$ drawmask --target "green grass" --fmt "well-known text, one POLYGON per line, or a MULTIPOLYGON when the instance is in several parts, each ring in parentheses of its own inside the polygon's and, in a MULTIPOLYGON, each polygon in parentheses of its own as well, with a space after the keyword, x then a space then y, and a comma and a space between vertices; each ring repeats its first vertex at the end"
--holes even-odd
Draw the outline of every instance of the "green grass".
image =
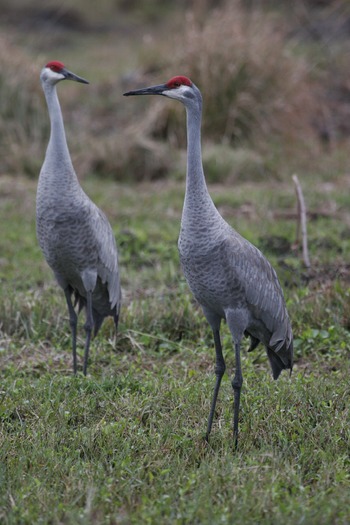
MULTIPOLYGON (((49 1, 51 21, 40 16, 41 3, 16 0, 4 5, 4 19, 11 14, 10 24, 1 21, 0 78, 2 126, 0 180, 0 523, 6 525, 48 524, 53 525, 225 524, 346 525, 350 524, 350 250, 349 135, 346 130, 348 38, 329 40, 326 27, 327 46, 298 36, 300 9, 285 17, 283 3, 245 11, 234 5, 238 12, 209 12, 204 2, 193 2, 194 17, 178 3, 104 0, 97 13, 94 4, 49 1), (265 253, 276 269, 283 288, 294 331, 295 365, 291 378, 286 372, 274 383, 263 348, 247 354, 246 340, 242 352, 243 382, 238 451, 233 452, 232 435, 234 356, 228 326, 222 326, 222 338, 227 362, 209 445, 204 439, 214 379, 214 352, 211 332, 181 273, 176 247, 184 193, 185 113, 171 101, 143 99, 127 102, 121 95, 127 89, 164 81, 169 74, 184 73, 183 67, 204 92, 203 146, 204 166, 213 199, 224 218, 265 253), (41 66, 51 59, 63 60, 70 69, 92 81, 90 86, 64 85, 59 90, 71 154, 85 191, 108 215, 118 242, 123 293, 122 312, 117 336, 111 319, 106 320, 91 347, 88 377, 72 375, 71 339, 65 300, 41 254, 35 235, 35 193, 38 173, 48 139, 48 115, 38 79, 41 66), (296 201, 291 176, 297 172, 309 211, 308 230, 311 270, 303 267, 300 244, 296 243, 296 201), (253 128, 231 145, 227 138, 247 124, 253 128), (335 132, 327 146, 321 144, 318 133, 324 128, 335 132), (232 87, 238 90, 234 107, 226 101, 232 87), (213 126, 216 117, 228 125, 213 126)), ((300 22, 332 21, 332 6, 313 10, 300 22)), ((84 341, 83 316, 79 317, 79 367, 81 371, 84 341)), ((335 8, 345 20, 349 9, 343 0, 335 8)))
MULTIPOLYGON (((277 212, 294 210, 294 191, 291 184, 240 185, 236 189, 214 185, 210 191, 224 216, 253 242, 262 247, 285 284, 285 293, 294 328, 296 363, 291 377, 284 373, 276 383, 272 380, 264 351, 260 348, 250 355, 243 350, 242 361, 244 380, 238 453, 232 449, 232 390, 230 382, 234 368, 232 345, 227 327, 223 325, 223 342, 229 370, 222 383, 210 444, 205 443, 204 437, 214 379, 214 351, 209 328, 193 300, 180 272, 176 246, 183 195, 183 182, 152 183, 134 187, 91 178, 83 182, 84 188, 108 214, 119 242, 124 299, 119 332, 115 340, 112 321, 106 321, 92 346, 88 377, 73 377, 69 327, 63 295, 55 284, 36 244, 34 216, 35 183, 22 179, 2 180, 0 195, 2 225, 10 234, 1 237, 1 303, 0 364, 2 372, 0 412, 0 521, 5 524, 112 524, 169 523, 174 524, 269 523, 349 524, 350 493, 349 334, 350 289, 345 252, 349 239, 340 240, 344 223, 331 217, 317 217, 309 223, 310 239, 332 238, 334 243, 310 246, 314 275, 307 274, 298 255, 291 247, 295 236, 295 221, 285 216, 276 220, 277 212), (343 267, 343 274, 326 273, 333 258, 343 267), (283 257, 276 249, 276 239, 285 239, 287 250, 283 257)), ((326 198, 311 185, 305 186, 305 198, 311 205, 331 199, 347 218, 347 201, 339 181, 326 198)), ((79 347, 82 354, 84 331, 81 317, 79 329, 79 347)))
MULTIPOLYGON (((319 375, 296 374, 292 381, 284 377, 278 386, 265 377, 265 370, 258 373, 248 367, 242 410, 241 449, 236 455, 232 453, 230 436, 231 394, 229 382, 224 382, 219 409, 221 429, 214 427, 212 441, 208 447, 203 440, 203 425, 208 409, 208 399, 211 383, 208 374, 200 374, 185 364, 183 358, 167 359, 149 358, 139 355, 132 359, 120 359, 118 373, 99 379, 45 375, 36 379, 19 379, 10 385, 5 400, 6 408, 2 416, 7 437, 1 448, 7 459, 2 475, 5 480, 11 475, 7 485, 7 510, 3 523, 95 523, 231 523, 234 516, 239 523, 261 523, 298 522, 303 519, 308 523, 346 523, 349 502, 348 403, 349 388, 339 389, 340 374, 330 375, 327 386, 319 387, 319 375)), ((184 358, 199 359, 197 354, 184 351, 184 358)))

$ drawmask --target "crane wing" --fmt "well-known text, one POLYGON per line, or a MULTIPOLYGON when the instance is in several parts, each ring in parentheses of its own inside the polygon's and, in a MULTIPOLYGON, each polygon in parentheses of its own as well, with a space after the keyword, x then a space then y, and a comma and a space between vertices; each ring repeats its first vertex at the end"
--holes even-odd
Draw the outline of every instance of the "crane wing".
POLYGON ((230 267, 239 280, 244 290, 245 295, 245 299, 254 317, 262 321, 268 330, 272 334, 268 345, 277 352, 285 343, 290 344, 292 337, 289 319, 282 290, 277 275, 275 271, 269 262, 259 250, 236 232, 232 232, 232 235, 225 239, 226 251, 230 267))
POLYGON ((98 207, 94 205, 93 222, 94 225, 95 241, 97 245, 98 263, 98 275, 103 283, 107 283, 110 302, 113 309, 117 304, 117 309, 119 312, 121 293, 118 260, 118 254, 114 234, 110 224, 106 216, 98 207))

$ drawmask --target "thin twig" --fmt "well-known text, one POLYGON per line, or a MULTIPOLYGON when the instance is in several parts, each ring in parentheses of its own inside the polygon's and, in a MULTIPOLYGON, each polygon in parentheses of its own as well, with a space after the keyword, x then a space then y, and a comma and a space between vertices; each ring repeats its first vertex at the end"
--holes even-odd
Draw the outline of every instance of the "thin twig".
POLYGON ((299 239, 300 228, 301 229, 302 241, 302 250, 304 263, 307 268, 311 267, 308 251, 308 240, 307 236, 306 215, 306 210, 305 203, 301 186, 298 178, 295 173, 292 178, 295 185, 298 204, 298 218, 299 220, 297 228, 297 242, 299 239))

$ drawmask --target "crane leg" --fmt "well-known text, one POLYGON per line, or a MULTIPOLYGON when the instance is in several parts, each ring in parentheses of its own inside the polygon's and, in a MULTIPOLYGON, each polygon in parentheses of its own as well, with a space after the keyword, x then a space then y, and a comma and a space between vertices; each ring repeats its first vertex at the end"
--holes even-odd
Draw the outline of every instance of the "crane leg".
POLYGON ((115 326, 115 330, 117 333, 118 328, 119 318, 119 314, 117 314, 115 313, 113 317, 115 326))
POLYGON ((209 439, 209 435, 211 431, 216 404, 222 378, 224 374, 226 368, 224 358, 222 352, 222 347, 221 343, 219 330, 213 330, 214 339, 216 355, 216 365, 215 367, 216 381, 213 394, 210 411, 207 428, 206 441, 210 440, 209 439))
POLYGON ((84 326, 86 333, 86 338, 85 347, 84 358, 83 371, 85 377, 87 373, 87 368, 89 353, 90 344, 91 336, 93 328, 94 320, 93 322, 92 303, 92 291, 87 292, 86 316, 86 321, 84 326))
POLYGON ((235 375, 232 381, 232 385, 234 392, 234 408, 233 429, 233 433, 234 449, 237 450, 238 440, 238 430, 239 416, 240 400, 240 396, 243 379, 241 367, 240 352, 240 343, 235 343, 235 375))
POLYGON ((71 298, 71 291, 69 288, 65 288, 64 291, 69 312, 69 319, 72 335, 72 342, 73 364, 73 372, 75 376, 77 372, 77 359, 76 350, 77 328, 77 315, 74 309, 71 298))

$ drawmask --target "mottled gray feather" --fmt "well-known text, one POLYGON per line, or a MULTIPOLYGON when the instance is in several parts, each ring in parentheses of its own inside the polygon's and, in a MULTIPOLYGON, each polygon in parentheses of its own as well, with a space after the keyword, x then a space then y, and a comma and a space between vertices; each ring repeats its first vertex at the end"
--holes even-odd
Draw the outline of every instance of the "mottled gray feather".
POLYGON ((60 286, 75 295, 75 301, 80 311, 86 304, 87 292, 92 292, 92 304, 95 335, 105 317, 112 315, 117 326, 121 297, 121 293, 118 263, 118 255, 113 231, 105 215, 91 200, 81 188, 71 161, 66 141, 62 117, 55 84, 49 81, 44 67, 41 76, 41 80, 48 106, 51 126, 51 134, 43 166, 40 173, 37 192, 37 237, 46 260, 53 271, 60 286))
POLYGON ((293 360, 292 331, 282 291, 275 270, 259 250, 240 235, 221 217, 208 192, 202 166, 200 136, 201 97, 198 87, 191 85, 196 96, 195 101, 187 99, 183 101, 187 110, 188 153, 187 166, 186 191, 178 245, 181 264, 187 281, 194 296, 202 307, 205 314, 214 331, 219 329, 219 320, 230 318, 230 328, 235 340, 239 341, 244 334, 250 335, 252 339, 251 349, 256 347, 258 340, 265 345, 274 377, 284 368, 292 368, 293 360))

